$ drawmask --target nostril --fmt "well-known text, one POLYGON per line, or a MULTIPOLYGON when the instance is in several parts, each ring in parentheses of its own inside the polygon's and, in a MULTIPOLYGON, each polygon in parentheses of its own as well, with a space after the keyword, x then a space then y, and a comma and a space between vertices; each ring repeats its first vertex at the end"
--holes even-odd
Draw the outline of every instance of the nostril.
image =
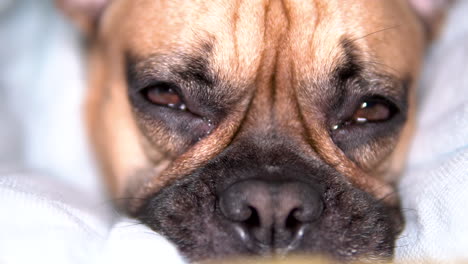
POLYGON ((320 198, 317 197, 312 199, 306 200, 302 206, 291 211, 290 215, 295 219, 300 222, 306 223, 307 222, 312 222, 318 218, 322 213, 323 209, 323 204, 320 198))
POLYGON ((274 249, 280 249, 291 250, 297 247, 301 243, 304 233, 310 231, 310 225, 320 217, 323 207, 320 192, 316 190, 313 186, 299 182, 289 181, 279 182, 258 180, 254 179, 235 183, 220 193, 219 198, 219 205, 222 215, 234 229, 248 248, 256 252, 274 249))
POLYGON ((256 209, 250 206, 249 207, 251 213, 249 218, 241 222, 245 225, 246 228, 251 229, 260 227, 260 218, 258 213, 256 209))
POLYGON ((251 233, 252 231, 261 227, 260 216, 258 211, 252 206, 240 203, 231 203, 229 204, 221 202, 220 205, 221 211, 226 218, 231 221, 237 223, 236 227, 242 229, 251 233))
POLYGON ((302 215, 301 209, 295 208, 297 209, 293 209, 288 216, 285 223, 285 229, 294 232, 300 229, 300 228, 304 223, 302 215))

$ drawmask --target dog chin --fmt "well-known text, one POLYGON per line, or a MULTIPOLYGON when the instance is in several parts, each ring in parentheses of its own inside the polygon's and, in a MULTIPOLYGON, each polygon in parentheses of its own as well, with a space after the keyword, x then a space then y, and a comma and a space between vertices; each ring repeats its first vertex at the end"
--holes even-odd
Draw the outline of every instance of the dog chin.
POLYGON ((367 193, 350 185, 344 176, 317 160, 306 160, 283 146, 267 150, 251 148, 230 148, 202 168, 174 182, 149 198, 135 216, 141 221, 173 242, 187 258, 194 261, 244 256, 270 256, 292 254, 321 255, 344 261, 365 259, 374 261, 391 259, 393 255, 394 242, 402 227, 402 218, 398 206, 389 205, 367 193), (301 205, 290 206, 298 195, 310 205, 305 206, 301 205), (265 190, 271 190, 271 203, 265 202, 265 190), (237 201, 246 201, 247 205, 238 203, 237 201), (232 202, 229 197, 237 197, 232 202), (279 215, 281 211, 286 213, 279 215))

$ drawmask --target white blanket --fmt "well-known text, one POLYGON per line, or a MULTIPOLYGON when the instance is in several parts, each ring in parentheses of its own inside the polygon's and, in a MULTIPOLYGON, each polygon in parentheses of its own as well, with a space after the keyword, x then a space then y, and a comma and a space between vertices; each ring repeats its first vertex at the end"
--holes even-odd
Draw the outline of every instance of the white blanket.
POLYGON ((50 177, 24 172, 11 172, 3 171, 0 175, 0 253, 0 264, 28 264, 33 263, 56 264, 91 264, 95 263, 104 264, 153 263, 175 264, 184 263, 174 247, 162 237, 136 221, 124 218, 111 209, 111 201, 102 200, 98 197, 89 193, 79 191, 75 188, 50 177))
POLYGON ((453 10, 447 22, 447 29, 434 47, 427 61, 421 83, 420 96, 419 124, 410 154, 408 167, 400 184, 400 188, 406 220, 406 228, 398 241, 397 258, 406 260, 410 259, 457 260, 461 259, 468 260, 468 208, 464 206, 468 204, 468 21, 466 16, 468 12, 468 1, 459 1, 458 5, 453 10))
MULTIPOLYGON (((81 117, 81 102, 84 92, 82 51, 76 34, 60 15, 55 13, 50 2, 33 0, 0 0, 0 39, 2 43, 0 53, 0 180, 0 263, 176 263, 183 263, 174 248, 163 238, 147 228, 131 220, 124 219, 110 208, 110 202, 101 196, 102 189, 94 171, 85 139, 81 117)), ((409 159, 409 164, 400 186, 407 226, 397 243, 396 256, 397 261, 417 259, 449 260, 468 259, 468 211, 464 206, 468 201, 468 22, 464 15, 468 13, 468 1, 461 1, 449 19, 448 29, 433 50, 429 58, 421 87, 421 104, 419 125, 409 159)))

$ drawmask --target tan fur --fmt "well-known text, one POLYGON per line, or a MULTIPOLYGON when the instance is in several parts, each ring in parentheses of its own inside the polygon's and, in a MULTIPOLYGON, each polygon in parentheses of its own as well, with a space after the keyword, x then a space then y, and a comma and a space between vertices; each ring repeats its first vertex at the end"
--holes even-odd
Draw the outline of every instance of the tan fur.
MULTIPOLYGON (((88 118, 93 136, 115 197, 131 196, 142 197, 163 187, 179 177, 201 166, 225 148, 236 134, 248 133, 249 127, 256 126, 259 131, 271 130, 271 116, 275 116, 276 128, 299 142, 304 153, 316 155, 348 177, 352 183, 378 197, 384 197, 393 191, 388 175, 400 169, 411 132, 412 114, 395 150, 391 149, 384 153, 377 151, 378 146, 362 148, 363 153, 358 163, 351 161, 331 140, 323 115, 316 107, 327 86, 303 87, 302 82, 318 82, 329 75, 342 56, 339 46, 341 36, 348 36, 365 54, 365 60, 374 64, 376 69, 403 78, 408 75, 416 79, 424 45, 424 36, 420 25, 404 0, 386 1, 343 1, 263 0, 235 1, 221 0, 207 1, 185 0, 158 1, 150 0, 121 0, 112 2, 104 14, 91 54, 91 85, 88 101, 88 118), (213 39, 214 48, 210 63, 221 78, 237 84, 235 94, 243 96, 240 104, 210 135, 180 155, 162 151, 149 143, 138 128, 127 98, 123 53, 129 51, 136 56, 146 57, 155 54, 189 53, 196 52, 197 42, 213 39), (275 106, 270 110, 273 82, 275 88, 275 106)), ((172 137, 156 129, 153 136, 157 140, 171 143, 172 137)))

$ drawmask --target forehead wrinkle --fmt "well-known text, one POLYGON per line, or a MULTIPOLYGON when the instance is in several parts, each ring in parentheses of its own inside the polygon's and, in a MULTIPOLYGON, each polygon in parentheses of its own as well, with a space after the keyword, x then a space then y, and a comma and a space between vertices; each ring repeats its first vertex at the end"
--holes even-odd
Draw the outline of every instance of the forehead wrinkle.
MULTIPOLYGON (((211 46, 205 43, 202 47, 190 54, 177 52, 169 54, 154 54, 142 59, 127 54, 127 82, 131 93, 140 92, 141 90, 156 84, 168 82, 180 88, 179 92, 186 98, 186 105, 194 107, 201 111, 206 108, 218 113, 222 112, 224 108, 230 108, 243 97, 242 92, 242 87, 239 88, 238 84, 222 79, 220 77, 211 66, 209 59, 211 55, 211 46)), ((214 113, 205 113, 210 115, 214 113)))
POLYGON ((330 86, 330 90, 334 91, 334 97, 338 99, 337 105, 341 105, 339 102, 342 103, 347 95, 357 94, 357 96, 363 96, 367 94, 379 94, 390 97, 397 101, 404 101, 406 96, 406 79, 400 79, 393 74, 386 71, 388 69, 382 69, 378 63, 370 63, 363 60, 364 54, 354 43, 354 40, 345 36, 341 41, 341 58, 337 63, 331 74, 331 78, 328 82, 330 86))
POLYGON ((232 15, 232 31, 234 32, 233 36, 234 52, 235 58, 239 58, 239 44, 238 37, 239 31, 238 33, 239 15, 239 11, 242 0, 238 0, 234 5, 234 11, 232 15))
MULTIPOLYGON (((334 67, 334 63, 341 60, 339 49, 341 46, 340 37, 348 34, 351 40, 360 46, 363 52, 362 56, 367 60, 371 60, 378 58, 372 50, 370 40, 379 39, 379 36, 390 33, 391 29, 395 28, 395 24, 388 21, 388 18, 377 23, 375 19, 370 22, 374 22, 375 26, 371 28, 372 23, 364 23, 364 19, 369 15, 361 16, 362 10, 359 10, 360 3, 354 5, 350 3, 333 0, 328 1, 313 1, 318 7, 316 14, 315 29, 307 30, 302 31, 307 33, 297 36, 306 39, 306 35, 310 35, 307 42, 308 46, 304 44, 304 48, 300 49, 303 53, 298 53, 297 56, 303 63, 298 62, 296 71, 298 76, 308 78, 311 83, 313 79, 320 79, 327 75, 334 67), (376 27, 378 30, 374 31, 376 27)), ((322 86, 317 87, 314 96, 318 96, 322 93, 326 92, 322 86)), ((310 28, 313 28, 314 22, 309 21, 310 28)), ((376 64, 379 62, 368 62, 376 64)))
POLYGON ((371 62, 364 60, 365 54, 354 42, 349 36, 344 36, 340 42, 339 47, 335 49, 336 59, 332 61, 333 66, 327 71, 312 79, 306 79, 300 80, 299 90, 305 95, 298 98, 298 100, 304 102, 301 104, 311 105, 313 102, 319 109, 324 107, 331 102, 335 101, 335 105, 340 105, 346 96, 353 94, 360 96, 368 94, 379 94, 384 96, 388 96, 398 101, 405 101, 410 80, 405 74, 397 74, 393 71, 389 71, 389 68, 376 62, 371 62), (315 102, 302 99, 303 97, 319 99, 315 102), (322 91, 319 97, 318 91, 322 91))
POLYGON ((207 86, 213 86, 216 74, 210 65, 209 59, 212 55, 212 41, 201 42, 193 47, 191 52, 176 51, 164 53, 156 53, 146 56, 140 56, 134 55, 132 51, 127 51, 125 56, 127 72, 127 80, 130 85, 134 85, 140 87, 151 84, 151 82, 156 80, 181 82, 182 81, 189 83, 194 82, 198 82, 207 86), (135 84, 131 81, 137 81, 135 84))
MULTIPOLYGON (((252 84, 248 84, 249 92, 253 96, 249 96, 249 107, 246 116, 248 123, 257 128, 261 126, 265 128, 271 128, 273 102, 276 84, 275 86, 276 67, 278 59, 278 45, 281 35, 284 35, 285 25, 284 7, 282 5, 281 0, 266 0, 261 2, 259 1, 256 6, 263 9, 261 20, 258 20, 259 23, 247 23, 250 21, 248 16, 237 20, 238 25, 236 35, 236 40, 245 44, 238 45, 240 56, 244 57, 251 52, 250 46, 254 45, 260 47, 257 51, 255 56, 259 57, 258 67, 253 68, 254 64, 242 63, 242 58, 235 59, 237 63, 241 63, 244 69, 249 69, 249 75, 241 75, 233 76, 236 80, 240 77, 244 77, 253 76, 252 84), (239 26, 244 22, 244 27, 239 26)), ((245 8, 241 13, 246 12, 246 7, 253 2, 246 1, 242 1, 239 8, 245 8)), ((243 127, 251 127, 250 125, 243 127)))
POLYGON ((240 0, 227 1, 222 7, 229 5, 229 9, 225 14, 225 27, 220 25, 214 29, 213 34, 217 37, 217 41, 214 47, 213 62, 213 66, 219 73, 223 79, 233 80, 241 86, 250 86, 255 80, 261 61, 261 55, 265 47, 265 41, 264 37, 265 29, 265 25, 264 21, 265 15, 265 8, 267 0, 250 0, 246 1, 240 0))

